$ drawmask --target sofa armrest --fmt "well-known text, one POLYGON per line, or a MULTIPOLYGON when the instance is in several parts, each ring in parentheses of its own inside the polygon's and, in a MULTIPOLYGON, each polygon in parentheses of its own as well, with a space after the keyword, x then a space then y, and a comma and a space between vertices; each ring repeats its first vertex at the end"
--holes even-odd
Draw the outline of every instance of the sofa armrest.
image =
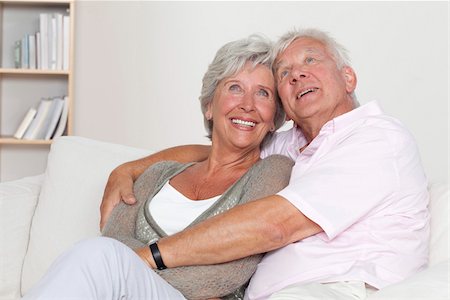
POLYGON ((0 263, 0 299, 15 299, 20 297, 20 290, 21 272, 24 258, 28 244, 31 222, 37 202, 43 179, 43 175, 38 175, 17 180, 0 183, 0 263))
POLYGON ((367 300, 386 300, 390 299, 401 300, 410 300, 415 299, 419 300, 426 299, 431 299, 435 300, 442 299, 449 299, 449 276, 448 271, 449 265, 449 261, 447 260, 434 265, 400 282, 384 288, 376 292, 368 297, 367 300))
POLYGON ((430 236, 430 243, 429 266, 432 266, 443 261, 446 261, 450 259, 449 250, 450 233, 449 226, 450 226, 449 219, 450 210, 449 209, 449 187, 448 183, 441 182, 437 182, 430 185, 429 189, 430 195, 430 202, 429 206, 431 219, 430 224, 431 235, 430 236))

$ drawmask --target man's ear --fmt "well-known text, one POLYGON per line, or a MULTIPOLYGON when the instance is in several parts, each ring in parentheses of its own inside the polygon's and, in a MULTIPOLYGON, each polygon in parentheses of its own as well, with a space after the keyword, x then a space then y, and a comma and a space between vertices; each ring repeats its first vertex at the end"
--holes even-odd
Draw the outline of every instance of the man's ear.
POLYGON ((355 89, 357 84, 357 79, 356 75, 354 71, 351 67, 347 66, 344 66, 342 69, 342 73, 343 73, 346 85, 346 89, 348 93, 352 93, 355 89))

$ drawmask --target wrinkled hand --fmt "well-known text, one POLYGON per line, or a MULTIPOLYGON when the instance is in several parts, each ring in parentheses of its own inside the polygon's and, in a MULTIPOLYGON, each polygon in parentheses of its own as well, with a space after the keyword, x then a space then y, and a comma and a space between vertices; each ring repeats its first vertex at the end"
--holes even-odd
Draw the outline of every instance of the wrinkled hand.
POLYGON ((149 247, 142 247, 134 250, 139 257, 151 268, 153 269, 156 268, 156 265, 150 252, 149 247))
POLYGON ((102 230, 108 219, 114 207, 122 201, 130 205, 136 203, 136 200, 133 191, 134 178, 131 172, 132 171, 127 168, 126 164, 120 166, 113 170, 108 179, 104 192, 100 209, 101 218, 100 221, 100 229, 102 230))

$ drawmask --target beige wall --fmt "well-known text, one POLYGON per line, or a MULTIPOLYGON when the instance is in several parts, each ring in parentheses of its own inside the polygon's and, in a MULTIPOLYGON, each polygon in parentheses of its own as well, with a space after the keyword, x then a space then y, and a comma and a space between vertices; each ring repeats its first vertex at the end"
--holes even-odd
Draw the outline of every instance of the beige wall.
POLYGON ((431 179, 448 180, 448 94, 448 2, 250 2, 214 2, 78 1, 76 15, 75 121, 74 130, 77 135, 144 148, 157 149, 185 143, 207 143, 198 102, 202 76, 217 49, 226 42, 256 32, 263 33, 274 39, 295 26, 317 27, 328 31, 350 50, 353 63, 359 79, 357 94, 361 104, 377 99, 389 114, 394 115, 405 123, 418 140, 426 169, 431 179))

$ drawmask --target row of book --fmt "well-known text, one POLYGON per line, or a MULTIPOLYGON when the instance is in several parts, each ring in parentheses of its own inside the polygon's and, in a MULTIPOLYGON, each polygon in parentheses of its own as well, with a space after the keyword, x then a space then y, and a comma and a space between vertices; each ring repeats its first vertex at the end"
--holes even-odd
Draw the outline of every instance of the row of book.
POLYGON ((14 47, 14 64, 15 68, 32 69, 57 70, 68 70, 69 66, 69 52, 70 30, 70 16, 59 13, 50 14, 44 13, 39 15, 39 31, 34 34, 27 34, 22 39, 15 42, 14 47))
POLYGON ((41 139, 48 140, 58 137, 64 134, 66 128, 69 106, 69 101, 67 96, 62 97, 46 98, 41 99, 36 109, 33 107, 29 109, 13 136, 18 139, 37 140, 41 139))

